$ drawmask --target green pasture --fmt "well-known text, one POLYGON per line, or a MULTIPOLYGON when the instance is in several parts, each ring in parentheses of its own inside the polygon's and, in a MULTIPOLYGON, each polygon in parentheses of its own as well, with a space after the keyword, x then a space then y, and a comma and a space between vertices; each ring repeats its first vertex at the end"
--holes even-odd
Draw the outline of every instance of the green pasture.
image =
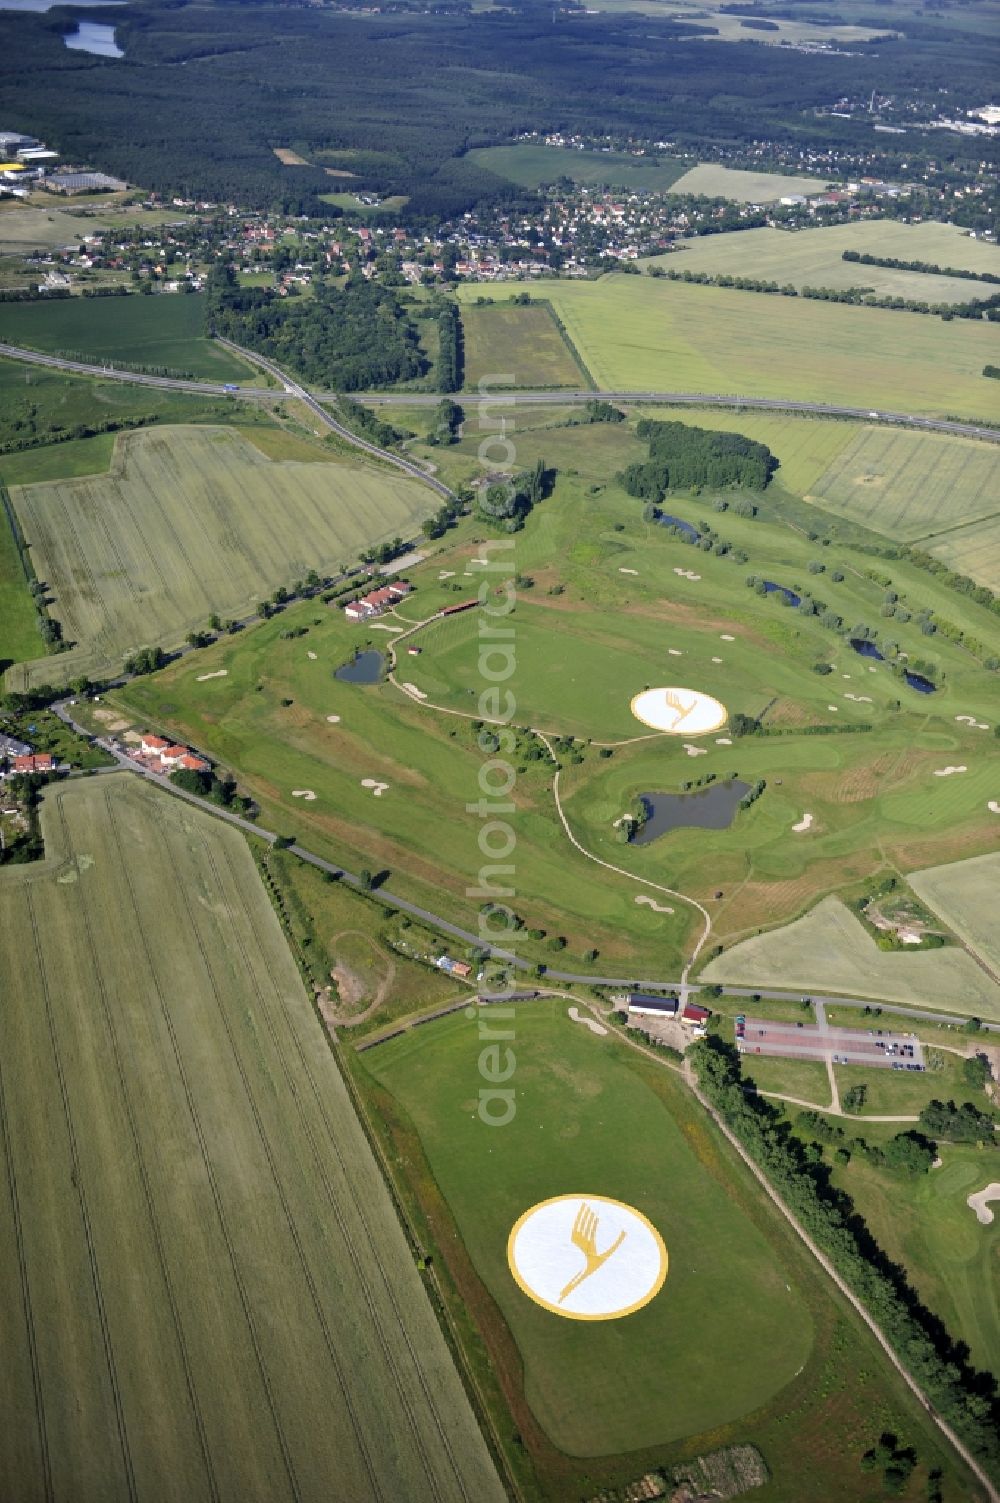
POLYGON ((628 153, 547 146, 541 143, 521 142, 512 145, 474 149, 468 153, 469 160, 502 178, 526 188, 536 188, 566 177, 578 186, 638 189, 659 192, 670 189, 684 172, 686 164, 674 158, 651 155, 641 156, 628 153))
POLYGON ((587 376, 573 356, 547 305, 513 306, 503 304, 488 306, 467 305, 462 308, 465 381, 466 387, 478 389, 482 381, 490 386, 549 387, 569 386, 577 389, 587 384, 587 376))
POLYGON ((951 1335, 968 1343, 973 1363, 997 1373, 1000 1368, 1000 1289, 995 1272, 1000 1248, 1000 1215, 989 1225, 981 1225, 966 1202, 968 1195, 981 1190, 995 1177, 994 1155, 966 1146, 941 1144, 942 1167, 915 1178, 903 1178, 875 1168, 856 1155, 846 1167, 834 1166, 834 1183, 850 1195, 887 1255, 906 1269, 907 1275, 925 1303, 943 1318, 951 1335))
MULTIPOLYGON (((747 1052, 742 1060, 744 1080, 753 1082, 760 1092, 795 1098, 823 1109, 830 1105, 831 1096, 829 1079, 825 1062, 765 1056, 747 1052)), ((789 1106, 793 1116, 796 1108, 789 1106)))
POLYGON ((786 195, 807 195, 820 193, 828 187, 827 179, 817 176, 799 176, 734 169, 713 163, 702 163, 692 168, 673 184, 675 193, 727 199, 737 202, 771 203, 786 195))
POLYGON ((367 218, 384 213, 394 213, 402 209, 408 201, 407 195, 391 195, 382 199, 378 204, 371 205, 362 203, 353 192, 342 191, 320 195, 322 201, 341 208, 348 217, 367 218))
POLYGON ((794 286, 843 290, 856 287, 870 288, 875 295, 938 303, 963 303, 990 295, 991 286, 958 278, 844 262, 841 252, 850 250, 882 257, 995 273, 1000 272, 1000 258, 994 245, 970 237, 956 226, 927 221, 912 226, 892 219, 867 221, 792 231, 765 227, 694 238, 679 242, 681 249, 643 262, 668 270, 750 277, 794 286))
MULTIPOLYGON (((988 1104, 982 1089, 971 1088, 965 1083, 962 1071, 964 1060, 958 1054, 943 1050, 930 1042, 925 1049, 926 1070, 919 1072, 867 1067, 860 1065, 838 1065, 834 1067, 841 1099, 848 1088, 863 1083, 867 1089, 865 1101, 857 1116, 909 1114, 917 1115, 932 1099, 969 1101, 984 1110, 988 1104)), ((917 1031, 923 1038, 923 1030, 918 1020, 883 1016, 879 1021, 898 1032, 917 1031)))
POLYGON ((912 873, 909 880, 915 892, 957 933, 968 948, 994 970, 1000 967, 1000 932, 997 925, 997 892, 1000 879, 1000 854, 994 852, 984 856, 912 873))
POLYGON ((128 1499, 328 1499, 331 1475, 353 1497, 371 1494, 374 1474, 394 1496, 426 1499, 503 1496, 380 1175, 241 835, 125 774, 50 788, 42 804, 45 864, 0 873, 1 932, 24 940, 0 949, 2 1138, 0 1265, 5 1287, 21 1293, 7 1308, 1 1381, 0 1473, 5 1494, 28 1503, 55 1495, 99 1503, 128 1499))
POLYGON ((862 1334, 830 1300, 812 1265, 672 1073, 610 1037, 597 1039, 566 1017, 566 1003, 518 1006, 513 1019, 517 1116, 501 1132, 485 1128, 476 1115, 478 1041, 476 1023, 459 1013, 361 1055, 356 1067, 404 1170, 406 1187, 432 1230, 444 1285, 489 1352, 490 1370, 500 1373, 520 1437, 536 1464, 546 1499, 587 1496, 604 1483, 621 1484, 655 1465, 737 1439, 754 1441, 766 1456, 772 1479, 760 1495, 771 1503, 799 1503, 804 1452, 824 1481, 819 1498, 876 1497, 858 1485, 857 1456, 883 1428, 920 1434, 920 1456, 941 1452, 862 1334), (514 1286, 504 1255, 509 1228, 524 1208, 570 1187, 624 1199, 647 1213, 664 1235, 671 1265, 662 1293, 636 1315, 609 1324, 562 1321, 534 1305, 514 1286))
POLYGON ((707 982, 814 989, 819 976, 825 989, 863 997, 922 1005, 962 1015, 1000 1021, 1000 986, 964 951, 952 947, 915 953, 880 951, 863 926, 837 898, 830 895, 805 916, 781 928, 744 940, 709 963, 701 974, 707 982))
POLYGON ((240 433, 226 428, 179 426, 141 431, 117 438, 110 473, 12 488, 12 496, 38 574, 49 586, 66 640, 77 644, 77 651, 33 669, 36 678, 115 665, 139 645, 176 645, 190 629, 203 628, 212 612, 235 617, 252 613, 257 600, 314 568, 330 573, 372 543, 411 533, 435 505, 432 491, 407 478, 357 463, 270 461, 240 433))
MULTIPOLYGON (((994 324, 943 321, 919 315, 610 274, 595 282, 553 282, 545 292, 599 388, 614 390, 661 390, 779 397, 933 415, 995 419, 995 395, 981 375, 983 365, 1000 361, 1000 332, 994 324)), ((519 292, 515 283, 491 289, 496 300, 519 292)), ((476 287, 461 287, 461 301, 475 301, 476 287)))
POLYGON ((140 226, 161 224, 166 220, 184 220, 186 216, 174 208, 154 212, 128 208, 118 199, 92 196, 70 209, 59 197, 45 195, 32 203, 10 200, 0 201, 0 251, 22 255, 39 248, 78 244, 84 235, 114 225, 140 226))
POLYGON ((460 1013, 368 1053, 363 1062, 410 1116, 477 1272, 496 1301, 522 1355, 527 1400, 552 1443, 570 1455, 596 1457, 670 1443, 744 1418, 774 1400, 809 1359, 814 1330, 805 1302, 773 1244, 742 1197, 734 1196, 733 1170, 707 1151, 706 1135, 679 1087, 665 1079, 657 1091, 610 1038, 598 1041, 566 1017, 564 1003, 517 1009, 515 1031, 517 1116, 500 1132, 477 1116, 478 1028, 460 1013), (517 1288, 508 1270, 505 1245, 511 1225, 527 1207, 572 1187, 621 1199, 648 1215, 666 1241, 671 1266, 662 1295, 625 1321, 593 1324, 559 1320, 536 1306, 517 1288), (640 1142, 658 1145, 653 1159, 635 1152, 640 1142), (786 1334, 780 1346, 767 1339, 776 1322, 786 1334))
POLYGON ((115 299, 63 299, 50 302, 0 304, 0 340, 48 353, 67 354, 74 358, 99 362, 123 362, 187 373, 200 379, 262 385, 264 381, 243 361, 214 343, 205 334, 203 295, 164 295, 115 299))

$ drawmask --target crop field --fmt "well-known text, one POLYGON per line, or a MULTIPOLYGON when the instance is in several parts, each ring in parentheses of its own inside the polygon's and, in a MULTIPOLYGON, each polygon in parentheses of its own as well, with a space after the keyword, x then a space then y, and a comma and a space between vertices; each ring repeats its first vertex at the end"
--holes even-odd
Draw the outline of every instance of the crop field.
POLYGON ((110 473, 14 488, 11 494, 39 576, 47 581, 66 640, 79 644, 79 651, 45 662, 43 676, 72 664, 111 666, 140 645, 176 645, 191 628, 203 627, 212 611, 229 616, 249 613, 260 596, 314 568, 331 571, 370 544, 411 531, 436 505, 432 491, 405 477, 354 463, 269 462, 243 435, 230 429, 177 426, 143 431, 117 438, 110 473))
POLYGON ((166 1500, 325 1499, 334 1475, 346 1496, 377 1496, 375 1483, 395 1496, 430 1500, 503 1497, 380 1176, 243 839, 208 816, 124 775, 50 789, 43 800, 44 867, 7 869, 0 877, 2 930, 23 940, 0 951, 0 1133, 2 1139, 0 1265, 8 1300, 0 1390, 5 1421, 0 1438, 0 1490, 23 1503, 55 1496, 93 1503, 144 1497, 166 1500))
POLYGON ((951 569, 975 579, 1000 593, 1000 513, 981 521, 966 524, 928 540, 923 546, 951 569))
POLYGON ((549 387, 569 386, 577 389, 587 385, 588 378, 575 359, 546 305, 514 306, 501 304, 490 306, 464 306, 462 312, 466 387, 477 388, 483 379, 496 386, 549 387))
POLYGON ((1000 880, 1000 854, 994 853, 945 866, 934 867, 912 873, 909 880, 914 890, 960 937, 994 971, 1000 969, 1000 934, 996 919, 996 903, 997 885, 1000 880))
POLYGON ((540 143, 521 142, 513 145, 475 149, 468 153, 468 158, 482 168, 526 188, 535 188, 564 177, 581 186, 607 186, 662 191, 670 188, 685 171, 685 163, 669 157, 639 156, 627 153, 546 146, 540 143))
POLYGON ((650 258, 648 263, 669 270, 753 277, 796 286, 841 289, 864 286, 879 296, 902 297, 916 301, 962 303, 989 296, 996 288, 975 281, 845 262, 841 252, 848 250, 904 260, 921 260, 943 266, 1000 274, 1000 258, 994 246, 970 238, 955 226, 931 223, 908 225, 899 222, 874 220, 791 232, 767 227, 695 238, 681 242, 682 252, 650 258))
POLYGON ((645 1468, 695 1450, 708 1429, 714 1446, 738 1438, 760 1445, 770 1467, 769 1503, 801 1498, 801 1453, 806 1448, 834 1496, 855 1495, 856 1452, 902 1401, 865 1336, 833 1308, 814 1270, 672 1073, 608 1037, 598 1039, 567 1017, 565 1002, 519 1005, 512 1020, 517 1115, 500 1131, 485 1127, 476 1112, 478 1029, 460 1013, 369 1051, 355 1063, 406 1167, 408 1183, 428 1217, 462 1306, 474 1316, 504 1385, 515 1423, 551 1498, 590 1496, 597 1485, 638 1476, 645 1468), (533 1303, 514 1285, 505 1256, 508 1231, 523 1210, 569 1189, 626 1200, 649 1217, 665 1239, 670 1262, 664 1289, 645 1308, 620 1322, 559 1320, 533 1303))
POLYGON ((642 15, 697 26, 707 39, 728 42, 752 41, 765 45, 793 45, 860 41, 884 35, 885 29, 874 29, 869 25, 853 25, 839 19, 813 20, 805 15, 790 19, 786 13, 756 11, 753 17, 734 14, 714 5, 704 5, 695 0, 596 0, 591 9, 610 12, 635 12, 642 15), (768 30, 754 29, 752 23, 765 17, 774 29, 768 30))
MULTIPOLYGON (((962 1015, 1000 1021, 1000 986, 964 951, 952 948, 914 953, 880 951, 869 934, 837 897, 824 898, 809 914, 782 928, 743 941, 706 965, 701 975, 706 982, 812 989, 821 976, 823 987, 849 995, 912 1003, 962 1015)), ((926 890, 920 893, 930 903, 926 890)))
POLYGON ((1000 451, 993 445, 936 434, 901 432, 882 427, 866 426, 855 430, 851 440, 833 460, 828 469, 810 485, 809 499, 892 539, 933 547, 938 535, 972 522, 997 519, 1000 488, 1000 451))
POLYGON ((76 298, 46 303, 0 304, 0 341, 84 360, 120 362, 162 368, 207 380, 264 383, 259 373, 252 375, 249 365, 214 343, 204 333, 203 295, 163 295, 147 297, 135 296, 120 299, 76 298))
POLYGON ((713 163, 702 163, 689 170, 672 185, 675 193, 724 198, 737 202, 771 203, 783 196, 797 194, 807 195, 823 192, 827 186, 827 180, 818 176, 800 177, 775 173, 749 171, 729 168, 713 163))
MULTIPOLYGON (((994 420, 997 396, 981 373, 985 363, 1000 363, 1000 328, 994 324, 942 320, 918 315, 610 274, 593 283, 552 283, 545 292, 598 386, 604 390, 677 391, 784 397, 856 407, 994 420)), ((496 300, 517 294, 517 283, 490 289, 496 300)), ((464 302, 475 300, 476 287, 461 287, 458 296, 464 302)))
POLYGON ((981 1225, 965 1199, 982 1188, 992 1179, 989 1156, 972 1147, 944 1144, 940 1148, 943 1167, 903 1182, 853 1156, 848 1166, 833 1168, 834 1183, 848 1192, 889 1257, 902 1265, 926 1304, 940 1314, 952 1334, 970 1345, 972 1362, 993 1372, 1000 1371, 1000 1295, 995 1268, 1000 1250, 1000 1216, 990 1226, 981 1225))

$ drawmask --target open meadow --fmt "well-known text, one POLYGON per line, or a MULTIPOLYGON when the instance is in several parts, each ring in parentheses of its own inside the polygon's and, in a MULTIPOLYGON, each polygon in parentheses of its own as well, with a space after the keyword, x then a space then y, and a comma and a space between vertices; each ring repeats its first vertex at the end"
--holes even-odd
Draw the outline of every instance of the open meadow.
MULTIPOLYGON (((838 542, 827 548, 782 520, 794 498, 776 486, 761 498, 758 518, 714 511, 711 496, 670 498, 671 512, 692 526, 714 524, 730 553, 691 547, 654 522, 608 476, 644 453, 628 424, 554 425, 553 413, 515 413, 518 463, 557 466, 556 488, 514 540, 512 565, 521 578, 514 612, 516 724, 578 740, 560 751, 562 808, 585 851, 623 871, 594 880, 598 869, 566 840, 553 800, 551 765, 540 741, 523 731, 517 746, 518 912, 546 937, 526 945, 532 958, 567 971, 594 968, 599 974, 672 976, 701 926, 696 911, 647 884, 688 892, 710 906, 715 941, 731 944, 865 877, 887 857, 903 871, 989 849, 994 838, 996 677, 941 634, 926 638, 916 619, 891 623, 900 647, 935 673, 936 692, 921 695, 883 664, 863 658, 821 620, 746 587, 751 574, 813 597, 848 623, 882 623, 883 586, 864 576, 871 557, 838 542), (614 823, 639 793, 680 794, 691 780, 734 774, 767 790, 726 829, 679 828, 646 845, 622 844, 614 823), (768 735, 702 737, 697 745, 648 732, 629 709, 633 695, 666 683, 714 694, 729 712, 762 717, 768 735), (645 893, 669 913, 635 902, 645 893)), ((483 526, 470 518, 409 576, 418 588, 380 623, 356 625, 311 601, 127 688, 129 714, 183 736, 240 774, 275 826, 352 869, 390 870, 392 888, 437 911, 475 930, 476 907, 465 892, 478 867, 477 823, 464 806, 478 797, 474 718, 482 685, 477 612, 429 621, 400 652, 394 682, 354 685, 332 677, 356 648, 386 652, 393 635, 478 591, 483 526), (389 785, 376 798, 365 779, 389 785)), ((893 561, 892 585, 915 610, 927 605, 986 640, 994 617, 905 561, 893 561)), ((769 418, 806 435, 799 469, 827 463, 826 429, 850 439, 851 426, 769 418)), ((453 449, 430 449, 456 470, 474 459, 475 435, 453 449)))
POLYGON ((2 931, 23 940, 0 951, 0 1197, 0 1268, 7 1291, 0 1393, 5 1421, 0 1438, 0 1492, 23 1503, 59 1496, 86 1503, 142 1498, 161 1500, 328 1500, 333 1476, 343 1497, 439 1500, 503 1496, 388 1195, 241 834, 124 774, 48 789, 42 804, 45 864, 0 873, 2 931))
POLYGON ((512 1029, 516 1114, 501 1130, 487 1128, 476 1112, 478 1028, 462 1014, 442 1019, 366 1052, 351 1063, 370 1097, 447 1269, 455 1300, 474 1317, 547 1498, 591 1496, 598 1487, 623 1483, 673 1459, 737 1440, 758 1445, 772 1473, 760 1503, 801 1503, 801 1456, 806 1451, 823 1485, 816 1500, 870 1497, 858 1484, 856 1458, 883 1428, 915 1436, 922 1461, 936 1446, 866 1336, 831 1298, 805 1253, 673 1073, 609 1035, 597 1038, 569 1017, 559 999, 522 1005, 501 1026, 487 1010, 482 1025, 512 1029), (662 1290, 645 1308, 619 1321, 558 1320, 524 1296, 511 1277, 505 1252, 509 1228, 528 1207, 569 1190, 622 1199, 648 1216, 666 1243, 670 1266, 662 1290))
MULTIPOLYGON (((880 951, 862 924, 838 898, 830 895, 805 916, 784 927, 742 941, 711 962, 701 972, 705 982, 810 990, 817 987, 850 995, 918 1005, 962 1015, 1000 1021, 1000 984, 963 950, 951 947, 914 953, 880 951)), ((945 881, 952 866, 938 868, 945 881)))
POLYGON ((43 661, 30 670, 36 681, 87 670, 115 668, 125 654, 143 645, 177 645, 189 630, 204 627, 211 612, 238 617, 252 612, 258 599, 313 568, 330 573, 371 544, 409 533, 434 509, 434 493, 407 477, 363 463, 328 461, 318 449, 315 462, 270 461, 246 436, 229 428, 177 425, 117 437, 110 472, 13 488, 11 493, 38 577, 46 581, 66 640, 77 644, 78 651, 43 661))
POLYGON ((991 296, 996 287, 966 279, 845 262, 841 252, 851 250, 879 257, 931 263, 939 266, 1000 274, 1000 255, 994 245, 971 237, 955 226, 928 222, 912 225, 890 220, 867 221, 793 231, 764 227, 699 237, 677 242, 678 250, 642 262, 680 273, 686 271, 758 278, 798 287, 845 289, 862 286, 875 294, 933 303, 962 303, 991 296))
POLYGON ((735 169, 714 163, 700 163, 674 182, 673 191, 679 194, 690 194, 713 198, 723 198, 742 203, 770 203, 790 194, 813 194, 825 191, 828 181, 820 176, 800 176, 735 169))
POLYGON ((477 390, 481 381, 487 380, 491 387, 506 385, 545 388, 566 386, 578 389, 588 385, 588 375, 579 365, 546 305, 512 306, 504 304, 489 306, 466 305, 462 309, 465 386, 477 390))
MULTIPOLYGON (((914 314, 609 274, 595 282, 549 282, 544 291, 599 388, 615 391, 675 391, 777 397, 920 414, 996 419, 996 393, 981 372, 986 363, 1000 363, 1000 327, 993 323, 941 320, 914 314)), ((496 301, 519 294, 518 283, 490 289, 496 301)), ((464 305, 478 295, 475 286, 461 286, 457 294, 464 305)))
POLYGON ((997 923, 997 898, 1000 891, 1000 853, 995 852, 947 866, 932 867, 912 873, 909 879, 914 890, 959 936, 968 949, 996 974, 1000 972, 1000 930, 997 923))
POLYGON ((608 186, 660 192, 669 189, 685 171, 686 163, 671 157, 548 146, 541 142, 519 142, 512 145, 474 149, 468 153, 469 160, 502 178, 526 188, 536 188, 567 177, 580 186, 608 186))
POLYGON ((166 294, 120 298, 75 298, 46 302, 0 304, 0 341, 80 360, 138 365, 217 382, 242 382, 259 386, 267 383, 258 371, 208 338, 204 326, 204 300, 202 294, 166 294))

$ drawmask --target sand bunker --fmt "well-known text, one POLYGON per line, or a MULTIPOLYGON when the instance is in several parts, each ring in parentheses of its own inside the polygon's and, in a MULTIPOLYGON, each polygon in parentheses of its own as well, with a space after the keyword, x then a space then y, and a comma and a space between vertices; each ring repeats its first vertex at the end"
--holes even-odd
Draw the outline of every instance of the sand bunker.
POLYGON ((968 770, 966 765, 948 765, 946 768, 934 770, 933 775, 939 777, 947 777, 959 773, 963 773, 968 770))
POLYGON ((731 642, 737 640, 734 636, 730 634, 720 634, 720 639, 724 641, 731 642))
POLYGON ((725 737, 716 738, 716 744, 718 745, 729 746, 733 744, 731 738, 725 737))
POLYGON ((689 744, 685 744, 683 749, 689 757, 695 757, 699 755, 707 754, 707 748, 699 747, 689 744))
POLYGON ((623 567, 619 567, 618 573, 619 572, 626 575, 636 576, 638 575, 638 571, 632 568, 623 567))
POLYGON ((967 1205, 975 1211, 978 1221, 983 1225, 991 1225, 994 1220, 994 1212, 988 1208, 989 1202, 1000 1200, 1000 1182, 994 1181, 979 1192, 967 1197, 967 1205))
POLYGON ((630 710, 640 722, 654 729, 670 734, 702 735, 720 729, 727 719, 727 711, 721 703, 711 696, 689 688, 662 687, 646 690, 633 697, 630 710))
POLYGON ((648 895, 644 894, 636 895, 634 900, 637 905, 642 905, 647 906, 657 913, 666 914, 673 914, 674 910, 671 906, 661 904, 648 895))
POLYGON ((372 790, 374 796, 379 797, 390 788, 388 784, 369 778, 361 779, 361 786, 372 790))
POLYGON ((989 811, 995 814, 1000 814, 1000 801, 995 800, 991 800, 986 804, 989 811))
POLYGON ((318 656, 314 651, 308 650, 307 653, 307 658, 312 661, 316 661, 318 656))
POLYGON ((369 623, 371 629, 375 629, 385 631, 392 633, 397 633, 405 629, 401 626, 391 625, 387 623, 379 623, 369 623))
POLYGON ((213 672, 202 674, 197 676, 197 682, 202 682, 223 677, 228 675, 228 670, 224 669, 220 669, 213 672))
POLYGON ((831 704, 827 706, 828 711, 835 713, 839 713, 839 707, 831 704))
POLYGON ((968 715, 955 715, 956 722, 963 723, 973 728, 982 729, 989 729, 988 723, 978 721, 975 717, 968 715))
POLYGON ((872 697, 865 695, 857 695, 849 691, 844 694, 844 698, 858 703, 872 703, 872 697))
POLYGON ((694 571, 675 566, 673 571, 677 576, 688 580, 694 582, 700 581, 701 576, 694 571))
POLYGON ((716 656, 711 658, 712 663, 717 665, 722 664, 723 660, 721 657, 716 656))
POLYGON ((123 740, 127 743, 132 744, 137 744, 141 742, 142 736, 137 732, 133 730, 130 730, 125 733, 123 740))
POLYGON ((438 577, 441 581, 454 577, 456 571, 446 570, 440 570, 438 577))
POLYGON ((569 1017, 575 1022, 583 1024, 593 1033, 600 1036, 605 1036, 609 1032, 606 1027, 595 1020, 583 1014, 574 1006, 570 1006, 568 1010, 569 1017))
POLYGON ((301 789, 299 790, 292 790, 292 797, 301 798, 307 801, 312 801, 316 799, 317 795, 312 789, 301 789))
POLYGON ((793 831, 797 833, 804 832, 811 828, 814 818, 811 812, 807 812, 803 816, 801 820, 792 826, 793 831))
POLYGON ((331 714, 326 717, 327 722, 333 724, 340 723, 341 717, 335 714, 331 714))
POLYGON ((675 656, 679 656, 683 655, 681 650, 677 649, 668 649, 668 655, 675 656))
POLYGON ((409 693, 418 699, 423 700, 427 699, 427 694, 412 683, 412 682, 406 681, 401 686, 409 693))

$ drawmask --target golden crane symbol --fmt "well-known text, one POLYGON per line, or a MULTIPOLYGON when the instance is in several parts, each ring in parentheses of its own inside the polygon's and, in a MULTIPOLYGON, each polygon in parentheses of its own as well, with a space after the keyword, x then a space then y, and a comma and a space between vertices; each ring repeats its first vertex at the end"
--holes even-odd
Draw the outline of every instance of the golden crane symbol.
POLYGON ((674 730, 683 723, 694 707, 697 701, 686 704, 675 690, 669 689, 665 691, 665 703, 676 713, 670 727, 674 730))
POLYGON ((597 1271, 621 1246, 627 1234, 623 1228, 609 1247, 602 1253, 597 1252, 596 1237, 599 1218, 584 1201, 577 1214, 571 1233, 571 1241, 584 1255, 586 1262, 585 1268, 568 1282, 558 1298, 560 1304, 577 1288, 597 1271))

